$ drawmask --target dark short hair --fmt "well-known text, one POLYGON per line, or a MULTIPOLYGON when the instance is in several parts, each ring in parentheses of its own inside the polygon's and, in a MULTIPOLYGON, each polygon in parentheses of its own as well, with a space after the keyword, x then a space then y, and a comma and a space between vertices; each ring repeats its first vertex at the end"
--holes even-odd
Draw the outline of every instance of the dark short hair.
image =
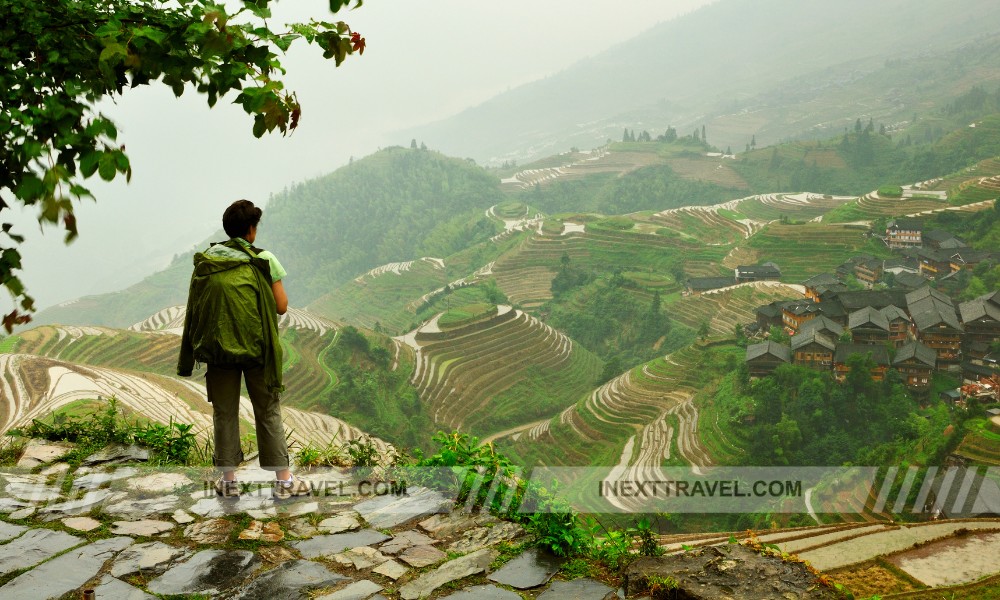
POLYGON ((232 237, 241 237, 249 233, 250 228, 258 224, 262 215, 262 210, 256 206, 249 200, 242 199, 234 202, 225 210, 223 217, 223 226, 226 234, 232 237))

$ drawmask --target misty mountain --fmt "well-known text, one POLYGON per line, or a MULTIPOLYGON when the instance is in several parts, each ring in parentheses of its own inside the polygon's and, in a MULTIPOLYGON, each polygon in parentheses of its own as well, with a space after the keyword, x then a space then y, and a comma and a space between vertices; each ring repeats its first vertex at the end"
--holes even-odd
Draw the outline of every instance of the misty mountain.
MULTIPOLYGON (((303 306, 344 282, 379 265, 426 256, 443 257, 496 234, 495 226, 485 215, 485 210, 502 199, 498 178, 465 160, 448 157, 433 151, 397 147, 385 149, 320 178, 298 183, 273 196, 265 207, 256 244, 275 253, 289 273, 285 281, 293 306, 303 306)), ((33 325, 48 323, 100 325, 125 328, 164 307, 185 303, 193 253, 189 252, 176 257, 169 267, 120 292, 90 296, 43 310, 35 316, 33 325)), ((226 239, 221 232, 198 247, 226 239)))
MULTIPOLYGON (((1000 4, 987 0, 973 0, 956 5, 949 3, 907 0, 864 1, 722 0, 683 17, 656 26, 629 41, 545 79, 516 88, 446 120, 404 132, 448 153, 482 160, 525 159, 565 150, 571 145, 594 147, 609 139, 621 139, 622 128, 648 128, 655 135, 668 125, 697 127, 709 120, 708 142, 720 147, 742 148, 755 132, 770 130, 768 144, 782 137, 795 137, 829 112, 822 109, 792 129, 774 127, 770 121, 782 116, 756 114, 763 92, 791 83, 800 89, 838 88, 902 60, 931 57, 966 45, 991 32, 1000 15, 1000 4)), ((859 101, 848 114, 864 115, 873 105, 859 101)), ((843 113, 844 104, 829 107, 835 113, 843 113)))

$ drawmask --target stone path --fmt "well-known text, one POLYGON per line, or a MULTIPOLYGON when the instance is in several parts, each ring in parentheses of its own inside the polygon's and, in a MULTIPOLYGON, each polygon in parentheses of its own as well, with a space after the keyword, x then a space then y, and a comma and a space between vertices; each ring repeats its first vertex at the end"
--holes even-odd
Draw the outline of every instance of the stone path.
POLYGON ((441 597, 470 600, 520 598, 517 590, 553 598, 603 599, 611 588, 593 580, 571 585, 552 579, 563 562, 534 548, 523 552, 501 566, 496 557, 530 540, 521 527, 484 514, 465 512, 435 490, 410 486, 402 494, 386 485, 380 495, 359 493, 359 486, 342 470, 304 475, 315 487, 311 496, 282 501, 273 500, 267 473, 248 465, 237 473, 246 490, 238 500, 215 497, 210 470, 150 468, 143 464, 149 455, 137 448, 108 448, 75 469, 58 461, 69 449, 65 446, 33 441, 21 467, 0 469, 0 598, 7 600, 76 597, 85 589, 95 589, 97 599, 141 600, 170 595, 227 599, 328 600, 441 597))

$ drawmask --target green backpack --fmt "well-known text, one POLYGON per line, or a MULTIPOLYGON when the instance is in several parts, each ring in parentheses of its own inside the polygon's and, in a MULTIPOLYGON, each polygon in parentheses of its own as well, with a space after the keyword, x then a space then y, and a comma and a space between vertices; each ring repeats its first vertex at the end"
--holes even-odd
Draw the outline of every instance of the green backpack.
POLYGON ((252 251, 235 242, 224 242, 227 247, 240 250, 247 254, 238 258, 200 253, 195 254, 177 374, 184 376, 190 375, 195 361, 225 368, 263 368, 270 387, 281 388, 281 348, 278 342, 276 306, 272 292, 268 260, 260 258, 252 251))

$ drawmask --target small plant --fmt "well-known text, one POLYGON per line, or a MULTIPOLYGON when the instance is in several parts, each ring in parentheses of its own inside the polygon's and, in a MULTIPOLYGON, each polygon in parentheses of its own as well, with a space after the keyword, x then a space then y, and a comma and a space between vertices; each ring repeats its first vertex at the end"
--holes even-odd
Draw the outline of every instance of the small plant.
POLYGON ((325 448, 320 448, 314 445, 311 442, 298 450, 295 455, 295 462, 297 466, 308 468, 342 466, 346 466, 350 461, 343 448, 331 443, 325 448))
POLYGON ((9 433, 4 439, 0 439, 0 465, 5 466, 10 466, 15 464, 20 457, 24 450, 26 442, 16 438, 9 433))
POLYGON ((651 599, 658 600, 672 598, 676 598, 679 587, 679 581, 671 576, 647 575, 646 582, 651 599))
POLYGON ((377 448, 368 436, 352 440, 347 443, 344 448, 351 461, 352 466, 357 467, 369 468, 378 466, 380 456, 377 448))

